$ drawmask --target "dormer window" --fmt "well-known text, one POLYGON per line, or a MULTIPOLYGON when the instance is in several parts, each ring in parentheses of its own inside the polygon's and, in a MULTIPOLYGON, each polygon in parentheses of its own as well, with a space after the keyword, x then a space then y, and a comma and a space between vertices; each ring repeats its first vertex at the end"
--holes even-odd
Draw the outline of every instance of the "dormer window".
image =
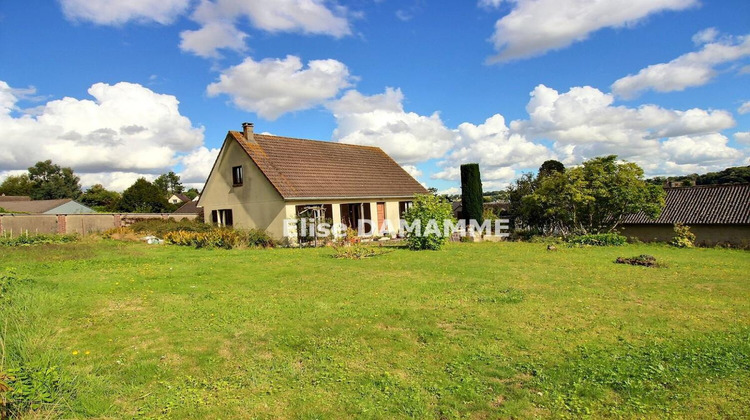
POLYGON ((241 166, 236 166, 232 168, 233 186, 242 186, 243 184, 243 167, 241 166))

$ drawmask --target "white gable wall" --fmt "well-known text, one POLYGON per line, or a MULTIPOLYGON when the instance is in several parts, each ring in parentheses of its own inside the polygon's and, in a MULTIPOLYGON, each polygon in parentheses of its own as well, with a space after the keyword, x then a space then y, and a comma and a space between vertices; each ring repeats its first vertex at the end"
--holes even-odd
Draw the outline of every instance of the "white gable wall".
POLYGON ((212 210, 232 209, 234 227, 241 228, 258 228, 267 230, 270 235, 276 238, 282 238, 283 220, 286 216, 284 200, 243 149, 234 139, 226 138, 211 174, 199 200, 199 206, 203 207, 205 220, 210 223, 212 219, 212 210), (239 165, 243 166, 243 186, 233 187, 232 168, 239 165))

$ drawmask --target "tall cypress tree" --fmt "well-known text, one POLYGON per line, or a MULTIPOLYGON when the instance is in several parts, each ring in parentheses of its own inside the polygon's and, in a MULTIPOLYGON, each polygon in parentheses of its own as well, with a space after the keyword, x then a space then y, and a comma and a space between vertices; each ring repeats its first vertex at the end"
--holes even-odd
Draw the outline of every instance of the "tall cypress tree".
POLYGON ((463 217, 467 220, 476 220, 479 224, 483 223, 483 196, 482 185, 480 176, 479 165, 475 163, 461 165, 462 206, 463 210, 463 217))

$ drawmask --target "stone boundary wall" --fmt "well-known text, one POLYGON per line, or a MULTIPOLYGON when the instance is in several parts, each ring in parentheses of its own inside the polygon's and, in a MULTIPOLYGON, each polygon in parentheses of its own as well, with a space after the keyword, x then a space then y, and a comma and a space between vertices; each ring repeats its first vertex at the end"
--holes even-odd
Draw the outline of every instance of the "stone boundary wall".
POLYGON ((62 234, 78 233, 84 235, 91 233, 104 231, 112 228, 128 226, 141 220, 150 219, 156 219, 195 220, 198 216, 194 214, 145 213, 141 214, 91 213, 93 214, 62 214, 58 215, 48 214, 0 214, 0 235, 17 236, 23 234, 53 234, 57 233, 62 234))

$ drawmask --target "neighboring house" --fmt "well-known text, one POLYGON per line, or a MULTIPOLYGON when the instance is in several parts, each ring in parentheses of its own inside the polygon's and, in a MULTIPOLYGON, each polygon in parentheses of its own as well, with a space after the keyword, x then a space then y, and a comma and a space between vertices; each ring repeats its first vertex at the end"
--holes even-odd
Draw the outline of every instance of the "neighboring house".
MULTIPOLYGON (((483 210, 485 211, 489 209, 493 211, 494 214, 499 215, 503 215, 508 213, 510 204, 509 201, 494 201, 492 202, 487 202, 483 203, 483 210)), ((462 201, 458 200, 451 203, 452 207, 453 214, 456 219, 460 220, 464 218, 463 212, 462 201)))
POLYGON ((9 212, 14 213, 45 214, 71 214, 96 213, 94 210, 71 199, 56 199, 52 200, 30 200, 8 201, 1 201, 0 206, 9 212))
POLYGON ((191 199, 185 195, 180 193, 181 194, 173 194, 170 198, 169 196, 168 202, 171 204, 177 204, 186 203, 190 201, 191 201, 191 199))
POLYGON ((197 206, 204 208, 205 221, 220 225, 231 225, 244 228, 260 228, 277 238, 283 237, 285 219, 293 219, 302 213, 313 212, 321 219, 328 219, 335 224, 342 223, 355 229, 360 219, 369 219, 376 223, 379 232, 388 219, 389 234, 396 234, 402 213, 410 206, 414 194, 427 194, 425 188, 379 148, 322 141, 306 140, 253 133, 253 124, 244 123, 243 132, 229 131, 205 185, 197 206))
POLYGON ((195 199, 194 197, 192 201, 196 201, 195 202, 199 201, 200 197, 200 193, 199 195, 196 195, 195 199))
POLYGON ((652 220, 643 213, 626 216, 619 228, 624 235, 637 238, 643 241, 670 241, 674 236, 673 225, 679 223, 690 226, 691 230, 696 236, 696 244, 711 245, 726 243, 738 246, 750 246, 750 184, 739 184, 737 185, 712 185, 674 188, 665 188, 666 196, 665 206, 658 218, 652 220))
POLYGON ((3 194, 4 195, 0 195, 0 203, 2 202, 15 201, 31 201, 31 198, 28 196, 7 196, 3 194))
POLYGON ((197 215, 202 213, 202 209, 199 208, 197 201, 189 201, 185 203, 175 211, 171 214, 195 214, 197 215))

